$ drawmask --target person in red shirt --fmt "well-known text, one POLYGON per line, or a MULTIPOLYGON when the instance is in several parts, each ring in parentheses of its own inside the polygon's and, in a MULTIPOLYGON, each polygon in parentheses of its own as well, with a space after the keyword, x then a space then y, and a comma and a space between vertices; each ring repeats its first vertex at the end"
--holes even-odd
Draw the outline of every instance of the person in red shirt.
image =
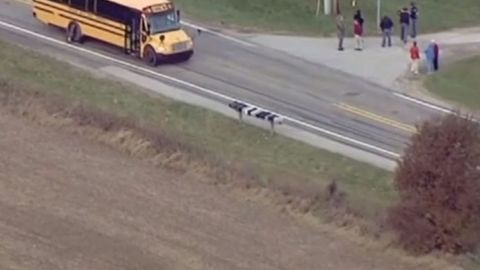
POLYGON ((414 41, 412 46, 410 49, 411 68, 411 72, 415 73, 413 74, 418 74, 420 55, 420 51, 417 45, 417 43, 418 42, 414 41))
POLYGON ((363 42, 362 38, 363 32, 363 27, 362 23, 357 20, 354 20, 354 35, 356 42, 356 47, 355 49, 359 51, 363 49, 363 42))

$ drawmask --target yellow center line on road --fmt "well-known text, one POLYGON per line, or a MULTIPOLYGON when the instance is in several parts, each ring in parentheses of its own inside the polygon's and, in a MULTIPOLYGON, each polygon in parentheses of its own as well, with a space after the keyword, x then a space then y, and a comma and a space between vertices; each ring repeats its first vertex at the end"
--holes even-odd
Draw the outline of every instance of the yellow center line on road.
POLYGON ((334 105, 342 110, 346 111, 353 114, 381 123, 399 129, 412 133, 416 133, 418 131, 417 130, 414 126, 402 123, 373 113, 357 107, 349 105, 345 103, 337 103, 339 104, 334 104, 334 105))
MULTIPOLYGON (((410 125, 405 124, 379 115, 373 113, 345 103, 340 103, 336 104, 333 104, 337 107, 343 110, 356 115, 385 124, 386 125, 412 133, 416 133, 417 131, 415 127, 410 125)), ((28 5, 32 5, 33 1, 31 0, 10 0, 12 1, 19 2, 28 5)))

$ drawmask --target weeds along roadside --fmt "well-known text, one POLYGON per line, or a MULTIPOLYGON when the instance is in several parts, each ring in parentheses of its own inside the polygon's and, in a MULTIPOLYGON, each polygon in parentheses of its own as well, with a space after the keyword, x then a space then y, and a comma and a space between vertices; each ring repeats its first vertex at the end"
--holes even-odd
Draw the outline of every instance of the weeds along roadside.
POLYGON ((213 183, 231 185, 251 190, 262 189, 272 191, 277 202, 303 213, 307 212, 342 225, 350 225, 361 220, 364 231, 378 232, 384 210, 396 197, 390 185, 391 175, 385 171, 275 135, 253 127, 240 125, 235 121, 208 111, 162 98, 152 98, 144 94, 133 91, 135 86, 93 77, 88 73, 47 57, 0 42, 0 71, 2 103, 13 112, 50 125, 59 121, 68 125, 81 126, 97 138, 130 154, 176 170, 195 172, 203 175, 213 183))
MULTIPOLYGON (((351 241, 370 248, 379 248, 379 242, 369 240, 372 231, 363 231, 367 237, 356 237, 358 229, 363 230, 370 229, 372 224, 351 212, 348 206, 346 193, 340 190, 336 182, 332 182, 326 186, 312 184, 292 185, 291 182, 279 180, 265 186, 259 177, 259 171, 252 171, 238 163, 213 158, 209 153, 171 137, 130 118, 116 115, 104 110, 80 103, 73 104, 61 96, 24 88, 19 84, 0 78, 0 113, 8 113, 27 119, 35 125, 41 125, 49 128, 58 129, 62 132, 70 132, 74 136, 79 134, 96 142, 98 141, 130 155, 164 168, 182 173, 195 173, 195 179, 203 179, 209 183, 248 192, 243 194, 251 194, 269 199, 269 203, 274 203, 294 215, 304 215, 316 218, 321 217, 321 221, 328 220, 338 225, 348 226, 347 230, 338 230, 329 226, 326 232, 346 237, 351 241)), ((403 260, 417 266, 423 264, 422 269, 451 269, 443 267, 449 263, 429 258, 420 260, 404 256, 401 251, 389 248, 389 252, 403 260)), ((390 247, 390 243, 382 242, 380 246, 390 247)))
POLYGON ((120 116, 107 110, 81 103, 73 103, 59 95, 26 88, 20 83, 5 79, 0 77, 0 102, 3 108, 15 115, 24 117, 38 124, 54 127, 60 127, 101 141, 133 157, 143 159, 151 162, 155 165, 164 167, 170 170, 200 174, 212 184, 232 185, 245 189, 256 189, 263 188, 276 192, 277 198, 294 210, 298 210, 303 213, 310 213, 321 208, 323 201, 336 208, 345 207, 345 192, 341 191, 336 183, 332 183, 326 186, 305 181, 302 185, 297 185, 279 176, 274 181, 267 183, 262 180, 261 172, 254 165, 243 164, 239 161, 227 160, 218 157, 196 145, 184 142, 175 137, 161 131, 144 122, 139 121, 127 116, 120 116))

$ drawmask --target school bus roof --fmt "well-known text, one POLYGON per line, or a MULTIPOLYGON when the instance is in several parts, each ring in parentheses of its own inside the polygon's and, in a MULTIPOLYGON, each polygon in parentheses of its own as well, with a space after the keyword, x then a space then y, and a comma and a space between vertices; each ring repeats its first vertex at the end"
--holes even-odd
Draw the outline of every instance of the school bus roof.
POLYGON ((172 1, 168 0, 107 0, 136 10, 141 10, 147 7, 154 5, 166 3, 170 3, 172 1))

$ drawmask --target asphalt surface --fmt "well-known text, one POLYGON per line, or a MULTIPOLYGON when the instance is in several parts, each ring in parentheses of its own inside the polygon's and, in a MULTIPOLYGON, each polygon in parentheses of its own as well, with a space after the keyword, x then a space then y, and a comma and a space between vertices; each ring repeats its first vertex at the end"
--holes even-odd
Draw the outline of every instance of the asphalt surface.
MULTIPOLYGON (((95 41, 88 41, 80 46, 166 75, 248 102, 258 105, 308 123, 392 152, 401 153, 412 134, 410 130, 415 123, 430 118, 439 112, 404 100, 394 96, 389 90, 355 77, 278 52, 259 46, 249 47, 215 35, 205 32, 196 38, 196 51, 194 56, 188 63, 172 63, 149 69, 139 60, 121 53, 121 50, 95 41)), ((0 27, 0 38, 14 42, 30 48, 50 54, 84 67, 95 68, 115 64, 103 59, 97 58, 54 44, 0 27)), ((38 34, 64 41, 64 32, 42 24, 33 18, 31 9, 28 5, 14 1, 0 0, 0 21, 33 31, 38 34)), ((192 91, 196 88, 182 87, 192 91)), ((142 71, 133 70, 138 73, 142 71)))

